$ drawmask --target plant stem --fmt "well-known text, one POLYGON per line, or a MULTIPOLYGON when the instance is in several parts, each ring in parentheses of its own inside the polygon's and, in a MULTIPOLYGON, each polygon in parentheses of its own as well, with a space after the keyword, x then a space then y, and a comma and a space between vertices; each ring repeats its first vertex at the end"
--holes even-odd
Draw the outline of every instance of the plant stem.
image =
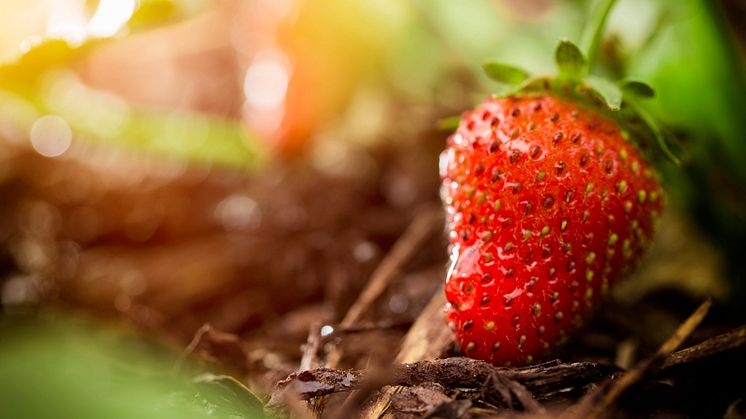
POLYGON ((609 14, 616 1, 617 0, 599 0, 592 12, 588 23, 585 27, 581 37, 580 48, 585 54, 587 61, 586 67, 588 72, 592 69, 595 62, 597 52, 603 31, 609 14))

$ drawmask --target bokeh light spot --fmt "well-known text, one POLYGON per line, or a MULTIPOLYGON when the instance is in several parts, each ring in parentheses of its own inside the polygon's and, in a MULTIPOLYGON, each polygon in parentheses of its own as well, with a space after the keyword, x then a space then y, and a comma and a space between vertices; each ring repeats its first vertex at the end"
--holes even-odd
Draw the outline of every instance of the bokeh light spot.
POLYGON ((286 58, 282 53, 273 50, 269 50, 258 54, 254 61, 247 70, 244 81, 244 92, 246 101, 249 106, 258 110, 272 110, 281 107, 284 101, 289 81, 290 76, 286 58))
POLYGON ((30 133, 31 144, 35 151, 46 157, 57 157, 65 153, 69 148, 72 142, 72 131, 66 120, 56 115, 46 115, 37 119, 33 124, 30 133))

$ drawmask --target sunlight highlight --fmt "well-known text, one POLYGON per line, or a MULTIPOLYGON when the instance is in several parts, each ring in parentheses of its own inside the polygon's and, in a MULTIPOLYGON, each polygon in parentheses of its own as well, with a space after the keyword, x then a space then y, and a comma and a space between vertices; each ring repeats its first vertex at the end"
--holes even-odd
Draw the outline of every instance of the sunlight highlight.
POLYGON ((73 45, 80 45, 88 38, 104 38, 113 36, 120 31, 132 16, 138 5, 138 0, 100 0, 92 18, 87 21, 85 7, 81 4, 68 4, 55 8, 49 17, 45 33, 47 37, 55 39, 62 39, 73 45))
POLYGON ((136 0, 100 0, 98 7, 94 15, 87 25, 87 31, 89 36, 98 37, 109 37, 115 35, 127 22, 132 16, 137 6, 136 0))

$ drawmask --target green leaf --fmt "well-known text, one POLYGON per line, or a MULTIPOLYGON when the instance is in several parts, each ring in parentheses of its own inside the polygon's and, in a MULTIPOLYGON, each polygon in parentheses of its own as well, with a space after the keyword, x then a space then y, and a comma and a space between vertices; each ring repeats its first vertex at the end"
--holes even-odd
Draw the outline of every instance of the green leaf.
POLYGON ((568 40, 565 39, 560 41, 555 51, 555 60, 562 77, 573 78, 577 78, 582 75, 586 63, 586 59, 583 54, 577 46, 568 40))
POLYGON ((651 86, 646 83, 640 81, 634 80, 623 80, 618 83, 624 94, 632 95, 632 96, 640 98, 651 98, 655 96, 654 90, 651 86))
POLYGON ((489 78, 495 81, 506 84, 517 85, 528 79, 529 75, 527 72, 519 68, 498 62, 485 62, 482 67, 489 78))
POLYGON ((173 368, 179 358, 165 348, 140 336, 80 318, 68 317, 58 312, 49 312, 37 319, 10 315, 0 320, 0 403, 3 417, 18 419, 47 419, 60 418, 97 419, 101 418, 178 419, 212 418, 217 419, 264 419, 262 402, 235 379, 210 375, 200 367, 186 361, 178 371, 173 368))
POLYGON ((588 76, 584 79, 587 84, 593 91, 596 95, 597 94, 604 102, 610 111, 617 111, 621 108, 622 98, 622 91, 615 83, 603 78, 592 76, 588 76))
POLYGON ((458 115, 439 119, 437 122, 437 126, 438 130, 445 131, 452 131, 458 128, 461 120, 461 115, 458 115))
POLYGON ((211 394, 219 396, 215 401, 219 402, 224 411, 230 412, 237 417, 241 417, 242 413, 249 412, 261 412, 263 408, 263 404, 259 398, 248 388, 235 378, 227 375, 217 375, 209 373, 205 373, 197 376, 192 381, 202 394, 211 394))

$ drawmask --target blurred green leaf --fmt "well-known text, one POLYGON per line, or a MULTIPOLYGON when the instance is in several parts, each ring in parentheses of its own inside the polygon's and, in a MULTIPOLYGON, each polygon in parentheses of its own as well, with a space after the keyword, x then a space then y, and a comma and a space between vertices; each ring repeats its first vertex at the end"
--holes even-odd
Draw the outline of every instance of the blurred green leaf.
POLYGON ((246 386, 235 378, 227 375, 217 375, 209 373, 205 373, 198 376, 192 380, 195 385, 201 392, 212 393, 219 397, 220 404, 226 411, 230 410, 234 412, 234 415, 240 415, 246 412, 261 412, 263 409, 263 405, 260 399, 255 396, 246 386))
POLYGON ((218 418, 231 419, 263 417, 260 401, 241 385, 224 385, 225 379, 214 382, 202 379, 190 380, 185 373, 173 373, 173 366, 176 359, 166 351, 141 337, 105 329, 95 323, 70 319, 54 314, 55 320, 12 319, 7 316, 0 321, 0 403, 3 417, 18 419, 74 418, 79 419, 119 419, 134 418, 145 419, 218 418))
POLYGON ((15 125, 20 132, 28 133, 35 118, 48 114, 54 114, 66 120, 72 129, 75 140, 82 144, 87 142, 116 147, 122 150, 147 153, 199 163, 238 168, 256 168, 265 161, 269 153, 262 140, 254 136, 239 122, 194 112, 155 110, 134 106, 114 95, 93 89, 81 83, 72 73, 65 71, 49 72, 33 85, 23 83, 0 89, 0 109, 10 110, 0 115, 0 119, 15 125))
MULTIPOLYGON (((667 15, 665 25, 660 25, 645 44, 645 49, 629 55, 628 72, 630 76, 649 81, 656 90, 656 97, 644 104, 652 115, 677 131, 684 140, 688 158, 683 171, 668 171, 667 178, 669 189, 679 201, 686 205, 709 234, 723 249, 729 262, 730 276, 742 294, 746 296, 746 266, 741 261, 740 253, 746 244, 746 166, 742 163, 746 152, 744 137, 746 129, 746 76, 743 65, 743 58, 736 47, 718 3, 704 0, 684 0, 675 2, 658 1, 659 13, 667 15)), ((628 21, 628 28, 633 29, 635 24, 628 21)))
POLYGON ((629 69, 631 74, 650 81, 658 93, 656 99, 649 103, 654 114, 672 126, 684 127, 710 149, 723 147, 727 161, 737 172, 740 179, 746 180, 746 167, 741 162, 742 156, 746 155, 746 142, 741 138, 746 130, 746 83, 741 63, 731 41, 724 30, 725 25, 715 5, 703 0, 685 0, 675 3, 676 17, 671 19, 670 24, 660 28, 658 33, 651 41, 647 49, 631 57, 629 69))
POLYGON ((442 131, 452 131, 458 128, 461 121, 461 115, 456 115, 458 116, 453 116, 439 119, 437 122, 437 128, 442 131))

